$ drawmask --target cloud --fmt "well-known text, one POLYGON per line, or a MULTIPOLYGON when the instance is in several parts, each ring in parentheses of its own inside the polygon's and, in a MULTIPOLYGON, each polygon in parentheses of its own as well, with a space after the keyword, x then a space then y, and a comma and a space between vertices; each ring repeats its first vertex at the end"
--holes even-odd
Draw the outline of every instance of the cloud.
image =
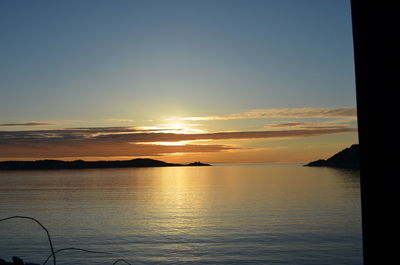
POLYGON ((353 120, 344 120, 346 121, 340 120, 334 120, 332 121, 308 122, 300 121, 294 121, 279 123, 274 123, 264 126, 264 128, 269 129, 283 129, 281 128, 290 129, 300 129, 298 128, 305 129, 336 129, 347 128, 351 127, 354 122, 353 120))
POLYGON ((199 152, 217 152, 236 149, 239 148, 227 145, 198 144, 172 145, 168 146, 155 144, 158 142, 174 142, 185 141, 210 140, 260 139, 306 137, 344 133, 354 133, 358 129, 349 127, 339 128, 328 128, 306 129, 250 131, 221 132, 211 133, 202 133, 192 134, 160 132, 139 130, 133 127, 96 127, 92 128, 74 128, 58 130, 7 131, 0 131, 0 157, 35 157, 39 158, 62 157, 105 156, 152 156, 170 153, 199 152))
POLYGON ((6 123, 0 124, 0 127, 9 127, 26 126, 45 126, 56 125, 55 123, 49 122, 37 122, 31 121, 33 122, 28 122, 10 123, 6 123))
POLYGON ((355 108, 341 107, 343 108, 293 108, 271 109, 257 109, 245 112, 223 116, 214 116, 192 117, 185 117, 181 120, 222 120, 247 119, 254 119, 277 118, 356 118, 357 113, 355 108))
POLYGON ((57 130, 14 131, 0 131, 0 145, 9 145, 47 143, 63 143, 67 144, 80 143, 99 143, 97 144, 116 143, 163 142, 183 141, 206 140, 248 139, 257 138, 301 137, 322 135, 340 133, 347 133, 356 132, 357 128, 347 127, 286 130, 242 131, 207 133, 190 134, 178 133, 159 133, 159 132, 136 130, 135 128, 123 127, 102 127, 98 128, 80 128, 57 130))
POLYGON ((264 128, 279 128, 296 127, 303 127, 310 123, 304 122, 285 122, 287 123, 282 123, 266 125, 264 128))
MULTIPOLYGON (((16 145, 21 144, 56 143, 63 143, 70 144, 80 142, 98 140, 105 138, 118 140, 119 139, 118 135, 124 136, 143 133, 154 133, 159 132, 159 129, 142 129, 138 127, 87 127, 85 128, 73 128, 49 130, 40 130, 18 131, 0 131, 0 145, 5 144, 12 144, 16 145)), ((166 129, 162 129, 164 132, 166 129)))
POLYGON ((183 153, 203 153, 218 152, 237 149, 237 148, 224 145, 195 145, 173 146, 164 146, 148 144, 133 144, 115 143, 111 145, 97 145, 86 143, 82 146, 70 145, 60 145, 42 144, 39 149, 28 146, 20 146, 14 147, 8 146, 4 147, 0 147, 1 150, 0 157, 46 158, 73 157, 102 157, 125 156, 129 157, 148 156, 159 156, 168 154, 183 153))

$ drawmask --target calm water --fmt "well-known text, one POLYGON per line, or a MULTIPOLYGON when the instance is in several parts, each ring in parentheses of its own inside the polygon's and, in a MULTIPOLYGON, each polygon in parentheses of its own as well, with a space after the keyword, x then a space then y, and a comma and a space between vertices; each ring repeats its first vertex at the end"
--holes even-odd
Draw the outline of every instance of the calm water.
MULTIPOLYGON (((55 249, 70 247, 84 248, 89 250, 113 252, 110 254, 94 254, 71 251, 60 252, 57 256, 59 264, 111 264, 118 258, 124 258, 132 264, 292 264, 300 265, 327 264, 362 264, 361 222, 360 209, 359 173, 345 170, 302 167, 298 165, 278 165, 228 166, 127 169, 73 170, 0 172, 0 218, 15 215, 24 215, 38 218, 50 231, 55 249)), ((0 258, 10 260, 14 254, 28 261, 42 263, 50 253, 48 242, 45 234, 38 225, 27 220, 0 222, 0 258)))

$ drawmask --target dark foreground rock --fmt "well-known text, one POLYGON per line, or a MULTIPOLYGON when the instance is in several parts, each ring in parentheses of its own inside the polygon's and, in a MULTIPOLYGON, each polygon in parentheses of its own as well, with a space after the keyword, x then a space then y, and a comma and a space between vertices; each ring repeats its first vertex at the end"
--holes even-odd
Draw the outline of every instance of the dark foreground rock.
POLYGON ((88 161, 78 160, 72 161, 50 160, 24 161, 6 161, 0 162, 0 170, 29 170, 40 169, 40 170, 47 169, 45 170, 54 169, 80 169, 103 168, 119 168, 142 167, 160 167, 183 166, 211 166, 208 164, 204 164, 200 162, 196 162, 188 164, 167 163, 167 162, 151 159, 139 158, 137 159, 117 161, 88 161))
POLYGON ((350 147, 345 149, 334 155, 326 160, 321 159, 316 161, 311 162, 303 166, 318 167, 331 167, 349 169, 354 169, 356 170, 360 168, 360 162, 359 145, 355 144, 350 147))
POLYGON ((20 257, 13 256, 12 258, 12 262, 8 262, 0 258, 0 265, 38 265, 40 264, 32 263, 28 263, 30 262, 24 263, 23 259, 19 258, 20 257))

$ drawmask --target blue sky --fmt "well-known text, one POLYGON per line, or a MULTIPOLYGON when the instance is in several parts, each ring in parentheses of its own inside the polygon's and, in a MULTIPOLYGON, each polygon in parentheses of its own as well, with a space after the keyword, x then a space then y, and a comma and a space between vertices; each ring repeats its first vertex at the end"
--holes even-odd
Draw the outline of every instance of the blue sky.
MULTIPOLYGON (((79 126, 117 126, 122 119, 135 121, 135 126, 162 122, 170 117, 224 116, 259 109, 300 108, 324 108, 355 107, 355 92, 350 7, 350 1, 249 0, 153 1, 70 1, 0 1, 0 90, 0 124, 20 123, 33 121, 54 123, 59 128, 79 126)), ((210 121, 208 127, 212 131, 219 130, 234 120, 215 126, 210 121)), ((240 121, 241 126, 252 128, 248 121, 240 121)), ((3 126, 3 130, 15 130, 15 127, 3 126)), ((230 128, 239 129, 239 123, 230 128)))

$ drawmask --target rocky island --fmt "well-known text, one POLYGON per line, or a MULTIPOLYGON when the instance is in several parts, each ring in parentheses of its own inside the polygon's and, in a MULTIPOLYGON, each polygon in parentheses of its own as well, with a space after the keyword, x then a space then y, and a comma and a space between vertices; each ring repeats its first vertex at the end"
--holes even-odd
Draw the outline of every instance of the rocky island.
POLYGON ((148 167, 156 167, 189 166, 210 166, 210 164, 200 163, 202 162, 197 162, 186 164, 168 163, 163 161, 151 159, 141 158, 136 159, 128 160, 104 161, 89 161, 77 160, 73 161, 51 160, 22 161, 4 161, 0 162, 0 170, 31 170, 38 169, 42 170, 57 169, 82 169, 105 168, 125 168, 148 167))
POLYGON ((311 162, 303 166, 318 167, 330 167, 350 169, 354 169, 356 170, 360 168, 360 161, 359 146, 358 144, 354 144, 354 145, 339 152, 326 160, 321 159, 316 161, 311 162))

